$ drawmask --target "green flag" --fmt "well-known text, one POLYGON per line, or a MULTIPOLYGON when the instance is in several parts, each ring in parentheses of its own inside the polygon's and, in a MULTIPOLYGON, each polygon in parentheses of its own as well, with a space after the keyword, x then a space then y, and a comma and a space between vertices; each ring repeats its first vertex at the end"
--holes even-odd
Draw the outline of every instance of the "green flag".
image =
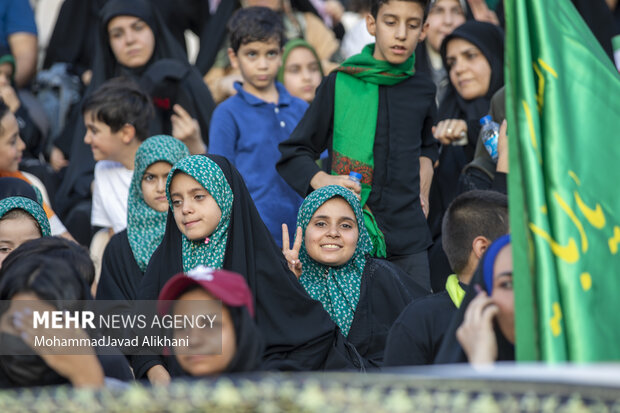
POLYGON ((508 183, 511 229, 513 240, 516 334, 516 354, 518 360, 575 361, 584 362, 620 359, 620 75, 569 0, 506 0, 506 44, 507 114, 509 134, 510 168, 508 183))

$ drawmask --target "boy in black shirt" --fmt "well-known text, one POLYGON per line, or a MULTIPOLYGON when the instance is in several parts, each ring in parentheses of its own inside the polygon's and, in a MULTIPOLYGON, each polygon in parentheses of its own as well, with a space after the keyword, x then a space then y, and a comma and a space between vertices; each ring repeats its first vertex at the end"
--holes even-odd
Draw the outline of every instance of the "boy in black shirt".
POLYGON ((368 32, 376 38, 376 43, 366 46, 362 53, 347 60, 334 72, 325 78, 318 90, 314 101, 289 139, 279 145, 282 157, 277 166, 278 171, 293 188, 303 196, 320 187, 335 184, 344 186, 359 194, 364 208, 366 225, 373 241, 374 255, 385 257, 402 268, 421 285, 430 290, 427 249, 432 242, 425 217, 428 212, 428 193, 433 174, 433 166, 438 154, 438 145, 432 135, 431 129, 436 114, 435 87, 430 77, 422 74, 414 74, 414 51, 418 41, 424 39, 423 26, 427 0, 373 0, 370 13, 366 18, 368 32), (315 161, 325 149, 329 150, 331 162, 331 175, 321 171, 315 161), (362 175, 361 185, 347 177, 352 170, 362 175))

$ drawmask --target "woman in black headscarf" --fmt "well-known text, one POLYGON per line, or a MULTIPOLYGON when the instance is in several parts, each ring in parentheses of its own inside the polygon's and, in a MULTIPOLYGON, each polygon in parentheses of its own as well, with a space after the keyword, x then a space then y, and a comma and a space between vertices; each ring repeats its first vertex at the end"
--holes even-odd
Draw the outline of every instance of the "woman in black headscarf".
MULTIPOLYGON (((165 284, 174 274, 202 265, 229 270, 243 275, 254 295, 256 304, 256 322, 265 340, 265 351, 263 358, 267 369, 275 368, 297 370, 339 369, 359 367, 363 364, 356 350, 346 342, 337 327, 319 302, 311 299, 290 271, 286 261, 259 215, 240 174, 224 157, 214 155, 186 157, 175 165, 168 176, 167 195, 171 205, 189 201, 176 200, 175 192, 175 180, 191 178, 195 181, 194 186, 207 194, 199 195, 216 201, 219 217, 201 210, 202 222, 211 221, 211 232, 196 240, 192 235, 196 218, 187 218, 185 224, 181 223, 191 239, 179 230, 173 212, 169 209, 164 238, 152 256, 140 286, 138 299, 145 300, 156 299, 165 284), (170 186, 174 190, 171 199, 170 186)), ((137 356, 131 359, 136 377, 142 377, 152 368, 159 370, 164 363, 172 375, 179 373, 171 370, 171 364, 157 357, 137 356)))
POLYGON ((498 361, 511 361, 515 360, 514 351, 515 336, 514 315, 514 297, 512 277, 513 265, 510 235, 504 235, 492 243, 481 260, 459 309, 453 318, 435 360, 436 364, 458 363, 489 364, 498 361))
MULTIPOLYGON (((156 112, 155 120, 151 124, 150 135, 169 134, 185 141, 190 148, 195 147, 202 150, 192 150, 197 153, 204 151, 204 146, 199 141, 195 146, 195 132, 199 131, 204 144, 208 144, 208 133, 210 117, 215 105, 211 96, 198 71, 189 64, 183 48, 168 31, 158 12, 145 0, 109 0, 100 13, 99 43, 94 60, 93 76, 89 88, 86 92, 87 96, 104 82, 115 76, 123 76, 131 78, 139 84, 144 91, 152 97, 156 112), (190 134, 182 131, 189 124, 194 133, 190 134)), ((67 217, 76 207, 77 202, 91 199, 90 186, 93 177, 94 163, 90 147, 83 142, 85 130, 81 116, 81 111, 78 107, 72 115, 68 127, 55 143, 66 154, 70 154, 70 162, 56 197, 58 213, 67 217)), ((82 217, 73 217, 73 222, 83 222, 76 225, 88 228, 90 224, 82 217)), ((88 243, 90 234, 79 237, 81 243, 88 243)), ((83 210, 90 213, 90 208, 82 206, 83 210)), ((74 225, 67 223, 70 232, 74 225)))
POLYGON ((438 274, 432 269, 439 267, 439 258, 443 253, 440 249, 441 221, 444 213, 451 201, 458 195, 459 177, 464 167, 472 161, 481 127, 480 119, 488 113, 492 96, 504 83, 504 35, 501 29, 492 24, 478 21, 468 21, 457 28, 443 40, 440 52, 450 79, 450 84, 443 100, 439 106, 438 116, 439 122, 433 129, 434 136, 442 142, 438 164, 435 171, 429 197, 430 209, 428 220, 435 246, 431 250, 431 278, 436 278, 438 274))

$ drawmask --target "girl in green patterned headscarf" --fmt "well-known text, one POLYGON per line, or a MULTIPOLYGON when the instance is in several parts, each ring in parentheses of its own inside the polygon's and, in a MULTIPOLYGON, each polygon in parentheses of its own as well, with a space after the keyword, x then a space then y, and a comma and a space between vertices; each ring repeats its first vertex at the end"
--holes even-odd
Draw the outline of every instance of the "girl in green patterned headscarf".
POLYGON ((233 193, 220 167, 209 158, 201 155, 195 155, 186 158, 174 165, 168 176, 166 187, 166 195, 174 216, 175 221, 182 235, 182 258, 184 271, 188 271, 199 265, 203 265, 214 268, 222 268, 225 254, 230 220, 233 202, 233 193))
POLYGON ((188 148, 179 140, 167 135, 158 135, 149 138, 140 145, 135 157, 135 167, 129 191, 128 204, 127 235, 135 259, 141 270, 145 271, 152 254, 160 243, 164 234, 168 205, 165 195, 165 184, 167 175, 174 164, 180 160, 190 155, 188 148))
POLYGON ((189 155, 188 148, 180 141, 168 135, 157 135, 147 139, 141 144, 136 153, 134 170, 128 196, 127 228, 113 236, 106 247, 101 264, 101 274, 97 288, 96 298, 103 300, 131 300, 136 299, 139 286, 151 257, 161 242, 165 231, 168 206, 165 191, 168 174, 174 163, 189 155))
POLYGON ((0 266, 5 257, 13 250, 23 243, 29 240, 51 235, 50 225, 42 206, 31 199, 19 196, 5 198, 0 201, 0 266))
POLYGON ((353 192, 344 187, 332 185, 315 190, 306 198, 299 211, 297 225, 302 228, 303 237, 299 254, 302 270, 299 280, 311 297, 321 302, 333 320, 340 328, 345 336, 348 335, 360 297, 362 278, 368 255, 372 250, 372 244, 364 223, 362 210, 359 202, 353 192))

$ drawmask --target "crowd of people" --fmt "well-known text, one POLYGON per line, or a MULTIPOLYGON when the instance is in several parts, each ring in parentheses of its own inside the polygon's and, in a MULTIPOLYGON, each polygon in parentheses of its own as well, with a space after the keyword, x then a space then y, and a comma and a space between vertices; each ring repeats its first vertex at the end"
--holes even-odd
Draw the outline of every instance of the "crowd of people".
MULTIPOLYGON (((465 362, 482 365, 515 358, 514 298, 507 190, 509 125, 505 122, 503 1, 476 0, 182 0, 64 0, 40 70, 37 74, 36 24, 28 0, 9 0, 0 7, 0 296, 0 387, 25 387, 64 383, 95 387, 139 380, 165 385, 176 377, 264 371, 379 370, 386 367, 465 362), (206 329, 188 332, 193 356, 179 348, 160 354, 111 354, 95 347, 84 354, 55 354, 33 346, 34 326, 20 302, 60 311, 68 300, 177 300, 163 312, 182 316, 197 310, 191 301, 221 300, 221 348, 214 354, 206 329), (481 119, 488 114, 499 126, 495 158, 481 139, 481 119), (184 34, 188 29, 200 38, 196 62, 189 63, 184 34)), ((616 0, 572 1, 611 58, 611 37, 620 31, 620 6, 616 0)), ((71 337, 86 335, 78 329, 71 337)))

